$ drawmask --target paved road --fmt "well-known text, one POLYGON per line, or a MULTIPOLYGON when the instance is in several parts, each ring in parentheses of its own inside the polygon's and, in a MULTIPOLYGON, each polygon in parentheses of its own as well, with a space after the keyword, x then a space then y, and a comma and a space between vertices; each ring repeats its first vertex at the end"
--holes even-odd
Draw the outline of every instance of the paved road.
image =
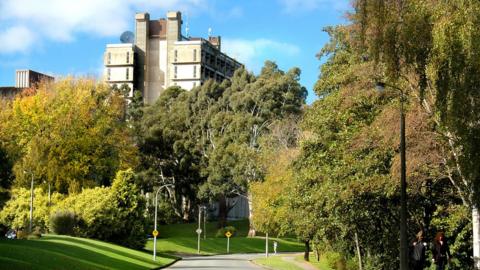
POLYGON ((234 254, 230 255, 203 256, 186 257, 171 266, 165 269, 185 270, 189 269, 190 270, 194 269, 197 270, 217 269, 236 270, 252 270, 265 269, 261 267, 254 264, 248 261, 250 260, 264 256, 264 254, 234 254))

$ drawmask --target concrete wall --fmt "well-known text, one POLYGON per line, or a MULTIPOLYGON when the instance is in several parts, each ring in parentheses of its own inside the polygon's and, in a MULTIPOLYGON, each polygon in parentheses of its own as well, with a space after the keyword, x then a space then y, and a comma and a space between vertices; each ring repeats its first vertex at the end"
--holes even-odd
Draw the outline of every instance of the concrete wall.
POLYGON ((144 101, 148 104, 153 104, 158 98, 163 90, 166 88, 165 73, 167 65, 166 60, 167 58, 166 41, 159 38, 149 38, 149 49, 147 63, 148 82, 145 90, 144 101))
POLYGON ((178 64, 174 66, 176 67, 177 73, 176 80, 174 78, 174 81, 180 80, 185 79, 193 80, 194 79, 200 79, 200 69, 201 71, 200 65, 190 64, 178 64))
POLYGON ((167 54, 166 85, 167 88, 173 85, 172 79, 174 75, 174 68, 172 64, 175 59, 174 53, 175 47, 175 43, 181 39, 181 27, 182 21, 180 12, 167 12, 167 34, 166 38, 167 42, 167 54))
POLYGON ((178 86, 179 86, 184 89, 189 90, 197 86, 199 86, 201 85, 201 81, 199 80, 193 80, 189 81, 178 81, 174 82, 174 86, 176 84, 178 86))
POLYGON ((104 75, 104 80, 111 85, 116 85, 119 87, 123 84, 129 85, 131 94, 134 88, 135 76, 135 50, 133 44, 109 44, 104 55, 104 62, 105 66, 104 75))
POLYGON ((118 82, 133 83, 133 76, 134 68, 130 66, 131 67, 119 66, 115 66, 111 67, 107 67, 106 70, 107 73, 105 74, 107 82, 111 83, 118 82), (127 77, 128 74, 128 79, 127 77))
POLYGON ((150 17, 148 13, 137 13, 135 17, 136 21, 135 28, 135 44, 137 47, 137 57, 136 72, 138 84, 137 85, 138 90, 145 96, 145 88, 148 83, 148 76, 146 73, 146 62, 148 58, 148 50, 149 44, 148 40, 149 36, 149 21, 150 17))
POLYGON ((112 45, 107 45, 107 47, 106 51, 104 55, 104 63, 106 66, 125 65, 134 65, 134 52, 135 54, 134 49, 132 45, 128 44, 110 44, 112 45))

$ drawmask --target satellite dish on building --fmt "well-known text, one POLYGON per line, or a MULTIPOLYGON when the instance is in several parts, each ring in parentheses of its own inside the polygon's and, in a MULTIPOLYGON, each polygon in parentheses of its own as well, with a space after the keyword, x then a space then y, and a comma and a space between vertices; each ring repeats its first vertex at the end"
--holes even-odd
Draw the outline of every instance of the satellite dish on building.
POLYGON ((120 37, 120 41, 123 43, 134 43, 134 33, 130 31, 126 31, 122 33, 120 37))

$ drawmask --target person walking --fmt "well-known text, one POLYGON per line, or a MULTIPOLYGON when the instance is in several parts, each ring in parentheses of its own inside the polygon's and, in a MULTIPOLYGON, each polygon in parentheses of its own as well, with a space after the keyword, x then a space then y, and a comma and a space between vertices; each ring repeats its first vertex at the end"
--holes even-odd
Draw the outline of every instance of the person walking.
POLYGON ((413 270, 423 270, 425 266, 426 258, 426 252, 427 244, 424 240, 423 233, 423 231, 419 231, 421 232, 417 233, 415 241, 412 244, 412 260, 413 270))
POLYGON ((277 248, 278 244, 275 240, 273 243, 274 253, 276 256, 277 252, 277 248))
POLYGON ((446 240, 443 232, 437 232, 437 233, 434 240, 432 253, 433 251, 433 260, 436 265, 436 270, 445 270, 446 264, 451 260, 451 256, 448 244, 446 240))

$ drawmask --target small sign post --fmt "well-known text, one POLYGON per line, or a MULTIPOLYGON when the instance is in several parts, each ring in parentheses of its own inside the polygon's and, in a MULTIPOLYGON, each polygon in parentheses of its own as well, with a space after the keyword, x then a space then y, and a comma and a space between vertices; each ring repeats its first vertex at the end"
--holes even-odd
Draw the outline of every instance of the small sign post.
POLYGON ((232 235, 233 234, 229 231, 228 230, 225 234, 225 235, 227 238, 227 253, 229 253, 229 240, 232 235))

